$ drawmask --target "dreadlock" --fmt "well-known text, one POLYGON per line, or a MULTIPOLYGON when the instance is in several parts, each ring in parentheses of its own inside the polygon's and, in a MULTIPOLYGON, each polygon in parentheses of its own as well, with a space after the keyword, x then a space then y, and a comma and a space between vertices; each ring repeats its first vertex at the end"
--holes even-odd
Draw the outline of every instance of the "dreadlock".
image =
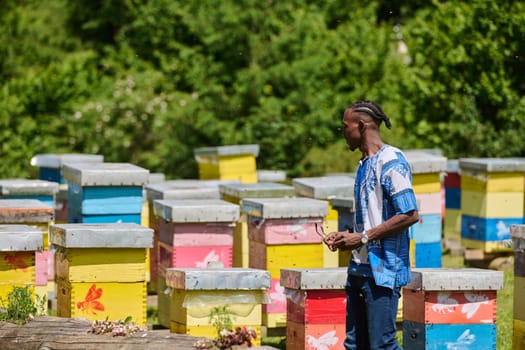
POLYGON ((351 105, 349 108, 356 112, 361 112, 366 114, 370 116, 380 124, 383 120, 387 129, 391 129, 391 123, 389 119, 383 111, 381 107, 376 103, 371 101, 361 100, 363 101, 358 101, 351 105))

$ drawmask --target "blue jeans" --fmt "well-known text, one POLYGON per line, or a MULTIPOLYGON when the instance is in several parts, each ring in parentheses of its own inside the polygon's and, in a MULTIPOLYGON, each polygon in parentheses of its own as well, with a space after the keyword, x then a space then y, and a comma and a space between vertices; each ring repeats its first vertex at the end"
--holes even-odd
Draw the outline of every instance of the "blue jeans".
POLYGON ((346 337, 344 344, 346 350, 371 350, 386 349, 390 350, 401 349, 396 339, 396 320, 400 290, 399 286, 393 290, 385 287, 377 286, 372 277, 364 277, 348 275, 346 287, 347 300, 346 321, 346 337))

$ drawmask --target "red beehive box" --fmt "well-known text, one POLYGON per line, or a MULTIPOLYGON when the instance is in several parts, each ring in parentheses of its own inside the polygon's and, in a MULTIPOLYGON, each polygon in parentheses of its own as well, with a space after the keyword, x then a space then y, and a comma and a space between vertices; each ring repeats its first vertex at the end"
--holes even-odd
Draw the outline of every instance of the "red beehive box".
POLYGON ((345 336, 346 304, 346 296, 345 289, 347 274, 346 268, 318 268, 314 269, 281 269, 281 284, 284 288, 287 296, 286 348, 291 350, 308 349, 342 349, 345 336))

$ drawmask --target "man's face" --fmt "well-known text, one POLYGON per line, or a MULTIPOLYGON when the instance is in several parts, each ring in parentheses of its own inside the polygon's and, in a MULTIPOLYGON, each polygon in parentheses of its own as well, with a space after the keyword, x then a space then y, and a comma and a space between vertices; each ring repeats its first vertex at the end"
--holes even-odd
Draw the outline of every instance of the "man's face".
POLYGON ((344 114, 343 120, 342 121, 343 135, 350 150, 354 151, 360 147, 361 141, 361 135, 359 131, 359 118, 356 113, 353 113, 352 109, 347 109, 344 114))

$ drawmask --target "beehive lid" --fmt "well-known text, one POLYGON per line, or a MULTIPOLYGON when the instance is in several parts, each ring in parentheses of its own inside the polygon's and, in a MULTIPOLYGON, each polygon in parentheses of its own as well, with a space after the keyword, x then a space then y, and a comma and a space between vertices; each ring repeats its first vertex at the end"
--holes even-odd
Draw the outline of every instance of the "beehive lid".
POLYGON ((449 173, 459 173, 460 171, 459 164, 459 160, 457 159, 448 159, 447 162, 447 170, 445 170, 449 173))
POLYGON ((50 222, 53 218, 54 212, 54 208, 39 200, 33 199, 0 199, 0 223, 45 223, 50 222))
POLYGON ((149 173, 148 179, 147 183, 150 184, 160 183, 165 181, 165 175, 162 173, 149 173))
POLYGON ((336 197, 349 197, 353 196, 355 179, 352 175, 333 175, 331 176, 296 178, 292 180, 295 191, 298 196, 319 199, 328 199, 336 197))
POLYGON ((317 268, 313 269, 305 268, 281 269, 281 276, 280 278, 281 286, 289 289, 300 290, 338 289, 344 289, 346 284, 347 276, 347 270, 346 266, 341 268, 317 268))
POLYGON ((239 220, 240 214, 240 210, 238 205, 218 199, 188 199, 186 200, 168 199, 166 200, 155 200, 153 204, 155 215, 161 217, 167 221, 174 222, 188 223, 209 222, 235 222, 239 220))
POLYGON ((23 225, 14 224, 12 225, 0 225, 0 251, 38 251, 43 249, 43 236, 42 231, 34 227, 23 225))
POLYGON ((282 182, 286 181, 286 172, 282 170, 267 170, 261 169, 256 171, 257 175, 257 178, 258 182, 282 182))
POLYGON ((281 197, 293 197, 295 194, 294 187, 282 184, 267 182, 261 183, 251 183, 243 184, 245 183, 225 184, 219 186, 219 192, 223 195, 227 195, 239 199, 251 197, 252 198, 259 198, 264 197, 268 198, 281 197))
POLYGON ((137 224, 131 223, 86 224, 58 224, 50 225, 49 240, 51 244, 67 248, 153 248, 153 230, 137 224))
POLYGON ((65 180, 81 186, 142 186, 148 182, 149 174, 149 170, 140 167, 130 163, 68 163, 63 165, 63 176, 65 180))
POLYGON ((257 157, 259 153, 259 144, 248 144, 246 145, 230 145, 211 147, 206 147, 198 148, 194 149, 194 153, 196 157, 201 156, 223 156, 246 155, 253 155, 257 157))
POLYGON ((513 243, 513 248, 518 251, 525 250, 525 225, 510 225, 510 235, 512 239, 513 243))
POLYGON ((239 183, 239 180, 197 180, 193 179, 187 180, 182 179, 180 180, 171 180, 154 184, 149 184, 145 186, 147 200, 151 202, 158 199, 220 199, 219 185, 224 184, 228 184, 239 183))
POLYGON ((460 158, 459 163, 460 169, 475 171, 492 172, 525 172, 525 158, 460 158))
POLYGON ((241 200, 241 208, 242 212, 255 217, 266 218, 303 218, 324 217, 328 215, 328 202, 311 198, 299 197, 291 197, 289 198, 246 198, 241 200))
POLYGON ((32 166, 50 168, 59 168, 65 163, 76 163, 80 162, 83 163, 94 162, 99 163, 103 162, 104 158, 102 155, 90 154, 81 154, 69 153, 67 154, 42 154, 36 155, 32 158, 30 162, 32 166))
POLYGON ((351 197, 336 197, 331 200, 332 206, 335 209, 342 209, 347 210, 351 212, 354 212, 355 208, 355 200, 353 196, 351 197))
POLYGON ((0 182, 0 195, 6 196, 25 195, 46 195, 53 196, 58 192, 59 188, 59 184, 55 182, 48 181, 35 179, 2 179, 0 182))
POLYGON ((167 286, 174 289, 191 290, 257 290, 270 288, 270 273, 266 270, 247 268, 211 268, 207 269, 189 268, 168 268, 166 271, 166 282, 167 286))
POLYGON ((410 150, 406 151, 403 151, 411 168, 412 174, 438 173, 446 171, 447 167, 447 158, 438 154, 422 150, 410 150))
POLYGON ((416 290, 437 291, 457 291, 488 290, 498 290, 503 288, 503 272, 485 269, 473 268, 414 268, 411 270, 412 276, 411 282, 405 288, 416 290))

